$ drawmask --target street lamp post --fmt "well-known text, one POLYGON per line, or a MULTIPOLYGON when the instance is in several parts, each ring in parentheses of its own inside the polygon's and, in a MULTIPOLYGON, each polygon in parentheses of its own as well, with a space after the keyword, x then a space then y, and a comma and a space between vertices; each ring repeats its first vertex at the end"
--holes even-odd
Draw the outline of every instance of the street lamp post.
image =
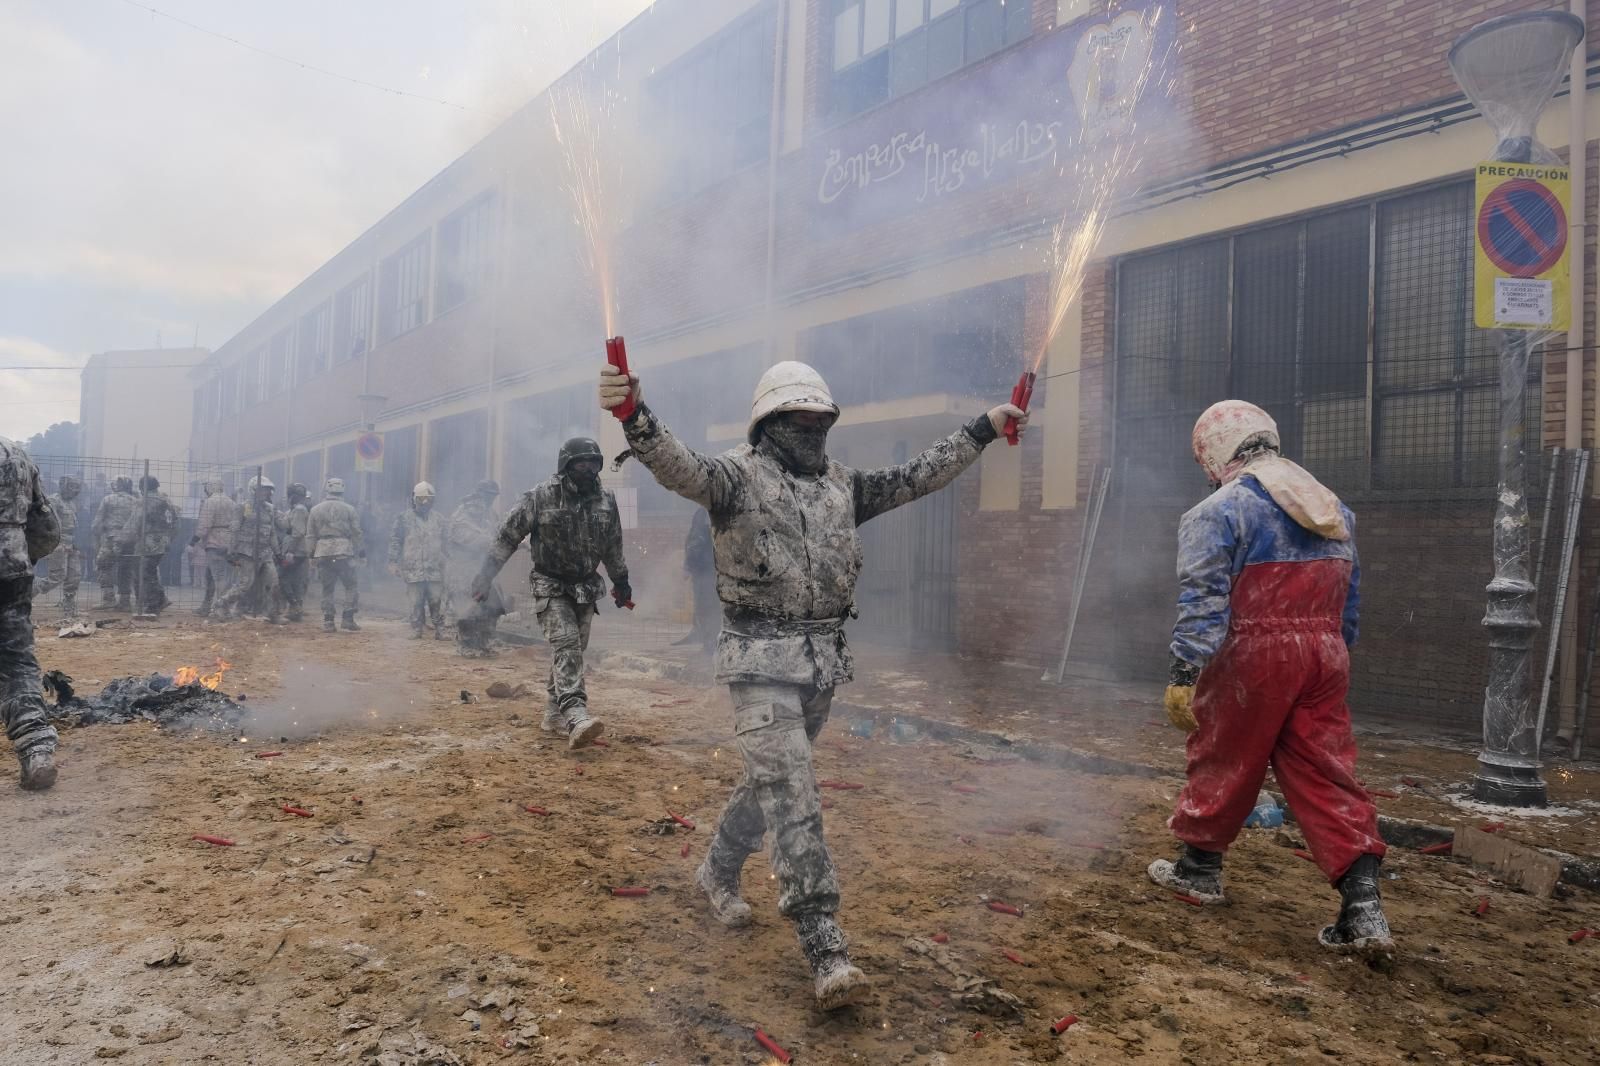
MULTIPOLYGON (((1489 584, 1484 624, 1489 631, 1489 666, 1483 713, 1483 742, 1473 794, 1480 801, 1513 806, 1546 806, 1549 797, 1540 773, 1532 703, 1531 646, 1538 623, 1534 607, 1535 588, 1529 578, 1530 534, 1526 490, 1526 394, 1529 353, 1536 339, 1527 329, 1496 330, 1500 358, 1498 487, 1493 530, 1494 576, 1489 584)), ((1540 11, 1491 19, 1466 32, 1452 47, 1447 58, 1458 83, 1497 133, 1494 161, 1521 163, 1560 163, 1559 158, 1535 138, 1537 120, 1557 87, 1584 32, 1583 22, 1567 12, 1540 11)))

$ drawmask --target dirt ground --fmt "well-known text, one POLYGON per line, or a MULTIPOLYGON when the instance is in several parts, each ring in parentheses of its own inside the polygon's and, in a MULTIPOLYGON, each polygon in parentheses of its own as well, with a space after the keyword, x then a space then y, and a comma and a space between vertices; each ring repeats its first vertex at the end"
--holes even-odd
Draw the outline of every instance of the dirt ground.
MULTIPOLYGON (((617 656, 591 675, 591 702, 610 724, 609 746, 571 754, 539 732, 545 649, 516 647, 487 662, 458 660, 450 643, 404 641, 399 623, 374 618, 362 633, 326 637, 309 624, 279 631, 250 621, 210 627, 183 618, 67 641, 41 630, 40 659, 92 692, 110 677, 230 661, 225 685, 268 719, 238 736, 164 733, 147 724, 83 728, 63 734, 61 783, 44 796, 3 788, 8 862, 0 873, 0 967, 9 993, 0 1020, 0 1062, 161 1063, 768 1063, 752 1032, 758 1025, 802 1063, 1298 1062, 1589 1063, 1600 1061, 1600 937, 1568 943, 1573 930, 1600 926, 1600 897, 1581 890, 1551 901, 1516 893, 1453 859, 1392 851, 1384 889, 1401 947, 1387 971, 1325 953, 1313 941, 1337 897, 1295 852, 1295 829, 1247 831, 1228 858, 1230 906, 1196 910, 1147 882, 1143 866, 1172 848, 1163 824, 1180 781, 1181 736, 1159 726, 1152 693, 1100 685, 1041 686, 1001 667, 863 656, 864 685, 840 692, 850 707, 879 711, 873 727, 844 707, 817 746, 818 777, 864 786, 826 792, 828 833, 846 892, 841 919, 877 989, 874 1004, 823 1017, 761 855, 746 870, 755 926, 733 933, 713 923, 689 881, 739 765, 729 744, 727 695, 703 683, 641 673, 617 656), (967 739, 934 740, 910 724, 920 715, 1157 768, 1149 774, 1075 772, 967 739), (534 682, 535 696, 495 701, 482 695, 493 680, 534 682), (645 898, 613 898, 611 886, 648 887, 645 898), (1021 907, 1020 919, 987 909, 990 899, 1021 907), (1058 1037, 1047 1026, 1068 1013, 1080 1020, 1058 1037), (197 832, 236 841, 223 848, 192 840, 197 832), (688 832, 668 819, 669 808, 699 825, 688 832)), ((1483 817, 1450 804, 1445 792, 1471 772, 1471 750, 1365 737, 1362 772, 1385 812, 1439 821, 1483 817)), ((1504 819, 1514 838, 1593 853, 1600 773, 1562 765, 1550 771, 1558 816, 1504 819)))

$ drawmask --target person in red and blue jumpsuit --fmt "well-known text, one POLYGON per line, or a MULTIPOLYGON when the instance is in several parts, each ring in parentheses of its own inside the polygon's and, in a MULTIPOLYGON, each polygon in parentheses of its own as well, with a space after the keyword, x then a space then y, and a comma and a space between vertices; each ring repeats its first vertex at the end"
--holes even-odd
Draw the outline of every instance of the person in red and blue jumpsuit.
POLYGON ((1343 903, 1338 919, 1319 933, 1319 942, 1336 950, 1387 951, 1394 946, 1378 893, 1378 867, 1386 849, 1378 833, 1375 807, 1354 773, 1357 753, 1348 711, 1349 648, 1357 640, 1359 571, 1352 512, 1310 474, 1280 455, 1277 427, 1266 411, 1242 401, 1224 401, 1207 410, 1194 427, 1194 453, 1216 491, 1181 518, 1178 566, 1180 590, 1166 707, 1172 723, 1189 731, 1185 785, 1168 824, 1182 845, 1176 861, 1158 860, 1148 868, 1151 880, 1207 903, 1222 903, 1221 860, 1254 806, 1270 764, 1319 868, 1340 891, 1343 903))

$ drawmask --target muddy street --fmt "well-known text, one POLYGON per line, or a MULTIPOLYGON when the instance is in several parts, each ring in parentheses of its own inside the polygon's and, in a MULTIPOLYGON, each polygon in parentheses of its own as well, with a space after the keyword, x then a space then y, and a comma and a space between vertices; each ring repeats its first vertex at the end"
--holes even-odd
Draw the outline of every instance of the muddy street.
MULTIPOLYGON (((1143 865, 1171 849, 1163 823, 1179 780, 1164 773, 1078 773, 981 742, 933 739, 859 705, 846 705, 816 746, 818 774, 823 788, 829 837, 845 885, 842 921, 875 988, 872 1003, 831 1017, 815 1010, 809 977, 760 856, 747 867, 745 889, 757 921, 743 932, 717 926, 690 880, 738 767, 724 691, 641 671, 639 656, 616 657, 592 679, 593 706, 609 720, 608 744, 574 754, 539 732, 545 649, 516 647, 485 663, 460 660, 450 643, 402 641, 400 623, 376 618, 360 633, 328 638, 305 627, 177 624, 100 630, 92 640, 41 640, 41 661, 92 691, 111 677, 228 661, 225 685, 260 716, 239 735, 103 725, 64 732, 59 787, 46 795, 8 794, 11 851, 0 958, 13 989, 0 1037, 20 1062, 239 1063, 766 1063, 756 1027, 802 1063, 1003 1063, 1064 1060, 1235 1063, 1366 1061, 1582 1063, 1595 1060, 1599 994, 1591 939, 1567 943, 1574 930, 1600 925, 1600 902, 1586 891, 1549 901, 1514 892, 1452 859, 1392 850, 1384 890, 1401 949, 1387 972, 1327 953, 1313 941, 1337 900, 1298 848, 1294 827, 1248 831, 1228 859, 1231 906, 1196 910, 1146 881, 1143 865), (539 696, 490 699, 485 688, 527 680, 539 696), (1058 1037, 1048 1027, 1068 1014, 1079 1020, 1058 1037)), ((1080 708, 1074 734, 1105 733, 1115 718, 1130 725, 1119 756, 1147 767, 1172 763, 1178 734, 1144 729, 1158 710, 1129 706, 1130 692, 1072 693, 1057 698, 1080 708)), ((1563 816, 1518 822, 1508 833, 1593 838, 1592 771, 1570 771, 1563 816)), ((1392 743, 1369 746, 1363 769, 1374 783, 1425 762, 1437 781, 1467 768, 1471 757, 1420 753, 1392 743)))

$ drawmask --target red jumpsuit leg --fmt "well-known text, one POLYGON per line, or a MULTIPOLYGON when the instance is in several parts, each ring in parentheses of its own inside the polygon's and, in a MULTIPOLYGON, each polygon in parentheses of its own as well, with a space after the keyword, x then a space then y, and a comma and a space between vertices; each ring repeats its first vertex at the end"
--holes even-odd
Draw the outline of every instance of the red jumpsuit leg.
POLYGON ((1355 777, 1356 750, 1346 698, 1349 682, 1348 651, 1337 633, 1303 634, 1305 650, 1316 666, 1314 676, 1288 714, 1271 757, 1275 774, 1317 864, 1330 881, 1336 883, 1360 855, 1368 853, 1383 856, 1387 850, 1378 833, 1376 807, 1355 777))
POLYGON ((1230 637, 1199 677, 1192 708, 1200 727, 1188 737, 1186 781, 1168 825, 1179 840, 1204 851, 1223 852, 1234 841, 1255 803, 1283 723, 1303 685, 1296 656, 1284 657, 1278 638, 1264 636, 1230 637))

